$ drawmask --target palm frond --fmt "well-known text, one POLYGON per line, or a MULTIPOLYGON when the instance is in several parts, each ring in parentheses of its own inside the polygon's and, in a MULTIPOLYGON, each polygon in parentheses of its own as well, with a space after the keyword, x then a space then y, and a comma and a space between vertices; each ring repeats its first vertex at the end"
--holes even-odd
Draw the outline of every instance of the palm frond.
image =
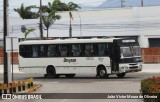
POLYGON ((33 12, 30 10, 36 6, 30 6, 24 7, 24 6, 23 2, 20 7, 21 8, 17 8, 15 9, 14 7, 14 11, 15 11, 19 14, 22 19, 28 19, 37 18, 38 16, 38 14, 34 12, 33 12))
POLYGON ((31 29, 26 29, 25 34, 24 32, 25 40, 29 34, 35 30, 34 28, 29 28, 31 29))

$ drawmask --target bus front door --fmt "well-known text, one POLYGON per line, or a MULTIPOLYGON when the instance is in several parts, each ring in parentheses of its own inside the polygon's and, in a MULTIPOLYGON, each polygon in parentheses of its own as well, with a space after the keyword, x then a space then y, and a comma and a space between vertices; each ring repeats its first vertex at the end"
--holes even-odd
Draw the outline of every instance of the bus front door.
POLYGON ((119 51, 119 47, 115 44, 110 44, 109 47, 109 54, 111 66, 111 69, 112 73, 117 73, 119 70, 119 59, 118 61, 119 58, 120 53, 119 55, 120 52, 119 51))

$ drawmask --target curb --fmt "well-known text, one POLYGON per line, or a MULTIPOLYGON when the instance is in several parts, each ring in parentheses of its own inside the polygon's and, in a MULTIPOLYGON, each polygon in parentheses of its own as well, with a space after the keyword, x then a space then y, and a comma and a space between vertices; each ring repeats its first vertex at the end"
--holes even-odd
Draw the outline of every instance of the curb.
POLYGON ((147 71, 142 71, 144 72, 137 72, 140 73, 160 73, 160 72, 155 72, 149 71, 151 72, 147 71))
POLYGON ((42 86, 42 84, 39 85, 33 88, 29 89, 28 89, 27 93, 35 92, 36 90, 42 86))

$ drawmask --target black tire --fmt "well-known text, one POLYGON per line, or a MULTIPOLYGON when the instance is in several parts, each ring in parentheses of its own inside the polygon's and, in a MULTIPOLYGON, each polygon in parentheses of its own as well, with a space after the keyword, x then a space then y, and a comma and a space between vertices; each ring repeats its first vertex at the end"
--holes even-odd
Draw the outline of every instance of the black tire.
POLYGON ((72 78, 76 75, 74 74, 66 74, 65 76, 68 78, 72 78))
POLYGON ((47 74, 44 74, 44 78, 47 78, 47 74))
POLYGON ((54 78, 56 75, 55 68, 51 66, 50 65, 47 69, 47 76, 50 78, 54 78))
POLYGON ((118 79, 119 78, 123 78, 126 74, 127 73, 120 73, 122 74, 117 74, 118 79))
POLYGON ((57 74, 56 73, 55 78, 59 78, 61 76, 57 74))
POLYGON ((100 77, 101 78, 108 78, 107 72, 105 68, 103 67, 102 67, 98 69, 98 74, 100 77))

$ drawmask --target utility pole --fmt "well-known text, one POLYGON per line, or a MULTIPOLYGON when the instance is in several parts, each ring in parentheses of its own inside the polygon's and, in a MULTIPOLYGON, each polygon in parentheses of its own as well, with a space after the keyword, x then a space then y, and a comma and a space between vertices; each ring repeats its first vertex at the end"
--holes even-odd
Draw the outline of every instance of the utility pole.
POLYGON ((4 83, 7 84, 8 84, 8 56, 6 50, 6 37, 8 34, 8 9, 9 3, 8 5, 8 0, 3 0, 3 9, 4 7, 3 14, 3 23, 4 29, 3 38, 3 42, 4 50, 3 48, 4 54, 4 83))
POLYGON ((121 0, 121 8, 125 7, 124 6, 124 4, 122 4, 126 1, 125 0, 121 0))
POLYGON ((79 13, 77 11, 76 13, 78 14, 80 21, 80 35, 82 40, 82 27, 81 24, 82 26, 81 21, 81 17, 79 13))
POLYGON ((43 39, 43 33, 42 20, 42 0, 40 0, 40 9, 39 7, 40 15, 40 22, 39 26, 40 32, 40 39, 43 39))
POLYGON ((70 22, 69 27, 69 38, 72 38, 72 22, 71 22, 73 19, 71 11, 69 11, 70 22))
POLYGON ((141 0, 141 7, 145 6, 144 5, 144 4, 143 0, 141 0))

